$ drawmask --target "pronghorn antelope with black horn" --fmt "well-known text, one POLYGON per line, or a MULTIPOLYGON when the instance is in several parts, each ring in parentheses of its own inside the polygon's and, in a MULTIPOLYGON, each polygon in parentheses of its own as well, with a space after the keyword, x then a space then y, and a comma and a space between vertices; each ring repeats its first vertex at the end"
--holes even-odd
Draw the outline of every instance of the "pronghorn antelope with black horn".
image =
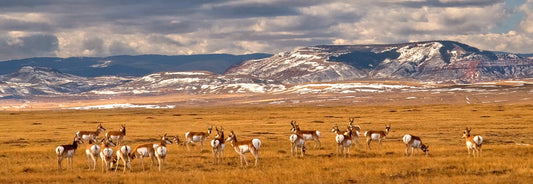
POLYGON ((466 127, 463 133, 463 136, 461 137, 465 138, 467 150, 468 150, 468 154, 469 156, 472 150, 472 153, 473 157, 476 157, 476 151, 478 157, 481 157, 482 152, 482 148, 483 138, 480 136, 479 135, 475 136, 471 136, 470 134, 471 128, 466 127))
POLYGON ((155 162, 155 149, 157 146, 157 144, 153 144, 150 143, 146 144, 142 144, 135 147, 132 151, 129 156, 132 161, 135 158, 139 158, 141 161, 143 171, 145 170, 144 165, 144 157, 149 157, 151 161, 150 170, 152 167, 152 166, 155 162))
POLYGON ((212 126, 208 126, 207 132, 186 132, 185 135, 185 143, 188 151, 190 151, 189 144, 190 143, 199 142, 201 146, 200 151, 204 150, 203 149, 203 143, 206 139, 211 134, 212 130, 212 126))
POLYGON ((429 146, 422 143, 420 137, 411 135, 409 134, 405 134, 407 135, 404 135, 402 140, 406 145, 406 150, 405 152, 406 156, 409 156, 409 148, 411 148, 411 155, 413 155, 415 149, 420 149, 424 152, 426 156, 429 156, 429 146))
MULTIPOLYGON (((294 131, 291 132, 293 132, 290 136, 289 138, 291 146, 291 155, 294 156, 297 154, 299 148, 300 150, 302 158, 303 157, 305 153, 306 150, 305 145, 305 140, 303 136, 300 131, 300 134, 294 133, 294 131)), ((291 125, 293 126, 293 130, 295 126, 293 121, 291 121, 291 125)))
POLYGON ((291 125, 294 127, 290 131, 296 134, 301 134, 305 141, 310 140, 316 141, 315 142, 315 148, 319 148, 321 147, 321 143, 319 139, 320 137, 320 131, 316 130, 301 130, 299 126, 300 125, 295 122, 297 121, 291 121, 291 125))
POLYGON ((159 167, 159 171, 161 171, 165 161, 166 156, 168 151, 166 147, 167 144, 172 144, 172 141, 168 138, 166 132, 164 136, 161 136, 161 140, 160 145, 156 146, 154 152, 155 150, 155 157, 157 158, 159 167))
POLYGON ((229 136, 226 140, 226 141, 230 142, 231 145, 234 149, 239 155, 240 157, 241 167, 243 167, 243 159, 247 166, 248 164, 245 154, 249 152, 254 156, 255 160, 255 166, 257 166, 259 157, 259 153, 258 151, 261 145, 261 141, 258 139, 254 139, 243 141, 238 141, 234 132, 232 130, 229 136))
POLYGON ((389 134, 391 125, 389 124, 390 125, 385 125, 385 131, 376 131, 374 130, 366 131, 365 134, 364 134, 367 140, 366 141, 368 149, 371 149, 370 144, 372 140, 377 140, 380 148, 381 150, 381 142, 385 140, 386 136, 389 134))
POLYGON ((114 143, 115 141, 116 145, 121 145, 123 141, 126 134, 126 125, 121 123, 119 131, 111 131, 107 132, 105 136, 108 138, 110 138, 114 143))
POLYGON ((353 132, 349 129, 348 128, 347 132, 341 132, 336 124, 332 129, 331 131, 335 133, 336 133, 335 142, 336 140, 337 146, 337 155, 340 156, 340 154, 344 154, 344 157, 346 157, 350 155, 350 147, 352 143, 353 142, 351 137, 352 133, 353 132), (346 153, 345 151, 346 149, 346 153))
POLYGON ((57 156, 57 161, 59 170, 62 170, 62 168, 61 164, 62 160, 66 158, 67 160, 67 169, 68 169, 70 165, 71 170, 73 166, 73 158, 75 151, 78 147, 78 145, 83 143, 82 139, 77 137, 74 137, 73 143, 69 145, 61 145, 55 148, 57 149, 55 149, 57 156))
POLYGON ((97 162, 101 149, 99 145, 97 140, 90 139, 88 145, 86 145, 86 153, 88 161, 88 170, 92 169, 91 168, 91 165, 93 165, 93 170, 97 169, 96 168, 97 162))
POLYGON ((360 133, 361 129, 359 125, 353 125, 355 118, 349 118, 349 122, 348 129, 351 130, 352 134, 350 135, 352 139, 353 143, 354 141, 359 149, 360 145, 358 138, 360 135, 360 133))
POLYGON ((224 132, 223 127, 219 127, 221 128, 215 127, 217 132, 217 134, 213 140, 211 142, 212 149, 214 160, 215 165, 224 159, 224 151, 225 145, 224 132))
POLYGON ((131 171, 131 159, 129 156, 132 150, 130 146, 126 145, 122 145, 116 152, 116 158, 113 162, 114 165, 115 163, 115 172, 116 172, 118 168, 118 164, 122 159, 124 167, 123 172, 123 174, 126 170, 126 168, 130 168, 131 171))
POLYGON ((113 159, 113 150, 111 147, 117 146, 108 138, 103 138, 101 142, 102 142, 100 156, 102 160, 102 172, 104 172, 107 170, 111 169, 111 162, 113 159))
POLYGON ((97 127, 96 131, 80 131, 76 132, 76 136, 87 142, 92 139, 94 140, 98 140, 98 137, 100 133, 106 131, 106 129, 102 126, 101 122, 97 127))

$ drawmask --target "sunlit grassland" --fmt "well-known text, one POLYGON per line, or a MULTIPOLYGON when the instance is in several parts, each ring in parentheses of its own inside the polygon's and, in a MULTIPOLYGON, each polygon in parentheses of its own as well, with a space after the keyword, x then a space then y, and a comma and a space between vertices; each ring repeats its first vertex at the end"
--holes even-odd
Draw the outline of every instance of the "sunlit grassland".
POLYGON ((0 183, 56 182, 60 183, 69 182, 93 183, 97 182, 120 183, 162 182, 167 183, 211 183, 215 182, 230 183, 244 182, 248 183, 362 183, 366 182, 405 183, 425 182, 436 183, 531 183, 533 176, 532 148, 533 138, 533 105, 433 105, 427 106, 322 107, 225 107, 181 108, 161 110, 130 109, 125 110, 64 111, 0 112, 0 142, 3 146, 0 150, 0 183), (226 158, 222 164, 214 165, 210 146, 207 141, 202 152, 199 145, 192 146, 189 153, 184 146, 170 145, 166 164, 163 173, 154 168, 143 172, 139 160, 133 160, 133 171, 128 170, 123 174, 120 166, 118 172, 102 173, 100 159, 96 171, 87 171, 87 161, 83 144, 76 152, 73 170, 58 171, 54 148, 59 145, 71 143, 75 132, 81 130, 94 130, 99 122, 108 130, 118 130, 120 124, 126 123, 127 129, 126 144, 133 146, 141 143, 156 142, 159 134, 179 135, 182 140, 186 131, 205 131, 208 125, 223 126, 227 136, 232 129, 240 139, 260 138, 263 143, 260 149, 259 167, 253 167, 253 156, 247 155, 251 165, 241 169, 237 155, 228 144, 225 151, 226 158), (360 137, 361 148, 352 147, 350 158, 336 157, 336 145, 334 141, 334 133, 330 132, 332 125, 346 126, 349 117, 356 117, 355 122, 364 130, 383 130, 385 123, 392 124, 391 132, 380 151, 374 142, 372 151, 366 148, 364 137, 360 137), (321 131, 322 149, 314 149, 314 142, 307 142, 307 155, 303 158, 291 156, 288 140, 291 119, 297 121, 303 129, 316 129, 321 131), (407 133, 420 136, 423 142, 430 145, 430 157, 419 155, 408 158, 404 156, 405 147, 400 138, 407 133), (485 138, 482 158, 469 157, 461 136, 465 126, 472 127, 472 134, 481 135, 485 138))

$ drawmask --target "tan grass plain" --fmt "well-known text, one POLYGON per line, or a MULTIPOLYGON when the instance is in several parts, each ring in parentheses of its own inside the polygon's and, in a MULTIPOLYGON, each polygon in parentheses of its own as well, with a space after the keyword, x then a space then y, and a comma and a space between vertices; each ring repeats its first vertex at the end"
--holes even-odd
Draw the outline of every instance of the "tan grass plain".
MULTIPOLYGON (((77 111, 73 110, 56 110, 25 112, 0 112, 0 142, 3 146, 0 150, 0 183, 232 183, 441 183, 533 183, 533 177, 533 125, 533 104, 487 105, 451 105, 327 107, 306 106, 300 107, 214 107, 180 108, 160 110, 130 109, 77 111), (263 143, 260 149, 260 166, 240 168, 237 155, 228 144, 225 151, 226 158, 222 164, 214 165, 208 142, 200 153, 198 144, 188 153, 184 146, 170 145, 164 172, 159 172, 155 167, 143 172, 139 160, 133 160, 133 171, 102 173, 100 159, 96 171, 88 171, 84 145, 77 150, 74 159, 74 169, 58 171, 54 149, 59 145, 71 143, 75 132, 81 130, 94 130, 100 121, 107 130, 118 130, 120 124, 127 124, 126 144, 133 146, 141 143, 154 142, 161 134, 178 135, 183 139, 185 131, 205 131, 208 125, 224 126, 227 136, 232 129, 240 139, 259 138, 263 143), (352 147, 350 158, 336 157, 334 135, 330 130, 333 125, 346 126, 349 117, 355 117, 363 132, 372 129, 384 129, 384 123, 392 124, 391 132, 381 149, 368 150, 364 144, 364 138, 360 137, 361 148, 352 147), (314 142, 308 142, 307 155, 303 158, 291 157, 288 139, 291 120, 296 120, 303 129, 316 129, 322 132, 322 149, 313 149, 314 142), (465 126, 472 127, 473 134, 484 136, 483 158, 469 158, 461 135, 465 126), (400 138, 407 133, 420 136, 423 142, 430 145, 430 157, 425 157, 420 154, 409 158, 404 156, 405 147, 400 138)), ((252 161, 252 157, 248 154, 248 160, 252 161)))

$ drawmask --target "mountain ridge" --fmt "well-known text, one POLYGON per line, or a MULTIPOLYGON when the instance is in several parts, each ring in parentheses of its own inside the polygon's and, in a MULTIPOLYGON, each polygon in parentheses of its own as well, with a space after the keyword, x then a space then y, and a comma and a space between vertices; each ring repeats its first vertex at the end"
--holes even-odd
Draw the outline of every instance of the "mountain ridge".
POLYGON ((190 55, 173 55, 175 56, 150 54, 144 55, 122 55, 103 57, 71 57, 67 58, 51 57, 39 57, 22 59, 16 60, 0 61, 0 75, 12 73, 17 71, 24 66, 29 66, 53 68, 62 72, 85 77, 96 77, 112 75, 121 77, 130 76, 140 77, 154 73, 168 71, 170 72, 175 71, 205 70, 215 73, 224 73, 227 68, 233 65, 238 64, 245 60, 261 58, 271 56, 270 54, 258 53, 253 54, 238 55, 224 54, 212 54, 190 55))
MULTIPOLYGON (((308 83, 340 83, 348 81, 368 81, 385 80, 443 84, 467 84, 491 81, 514 80, 533 78, 533 59, 509 53, 485 51, 455 41, 426 41, 409 43, 365 45, 322 45, 297 48, 267 57, 252 55, 246 57, 259 57, 248 60, 235 62, 225 68, 217 64, 219 73, 197 67, 193 70, 174 70, 163 63, 172 61, 165 60, 159 62, 165 70, 155 72, 140 76, 126 77, 121 73, 113 75, 78 76, 60 70, 36 66, 25 66, 13 73, 0 75, 0 98, 27 98, 43 96, 90 96, 94 97, 110 95, 159 95, 172 93, 185 94, 228 94, 251 93, 280 93, 293 87, 308 83)), ((167 58, 173 57, 157 55, 145 55, 141 56, 122 56, 123 58, 136 57, 138 62, 134 62, 118 71, 141 69, 149 62, 143 61, 142 57, 149 58, 153 56, 167 58)), ((80 68, 110 69, 116 60, 96 60, 89 62, 80 68)), ((190 61, 190 65, 201 63, 208 65, 219 60, 215 59, 204 62, 198 60, 190 61)), ((57 64, 73 64, 66 60, 51 62, 57 64)), ((210 55, 205 57, 224 57, 229 55, 210 55)))

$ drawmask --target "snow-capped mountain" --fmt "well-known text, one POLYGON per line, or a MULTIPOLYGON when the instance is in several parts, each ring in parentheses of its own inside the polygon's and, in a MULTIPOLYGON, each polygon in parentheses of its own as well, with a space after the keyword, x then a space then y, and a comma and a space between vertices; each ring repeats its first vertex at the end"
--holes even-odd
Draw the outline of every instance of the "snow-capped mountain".
POLYGON ((429 41, 413 43, 380 45, 327 45, 299 48, 292 51, 278 54, 268 58, 247 61, 240 65, 229 69, 226 75, 245 75, 257 78, 275 80, 280 81, 285 84, 297 84, 311 82, 324 82, 370 79, 407 80, 441 82, 464 83, 522 78, 533 78, 533 60, 513 54, 484 51, 461 43, 449 41, 429 41))
POLYGON ((18 71, 13 73, 0 76, 0 98, 22 98, 34 96, 62 96, 75 95, 96 89, 112 87, 120 85, 130 81, 129 79, 125 78, 109 76, 111 77, 101 77, 93 78, 81 77, 69 74, 66 74, 50 68, 36 67, 27 66, 22 68, 18 71))
MULTIPOLYGON (((54 69, 39 67, 23 67, 18 71, 0 76, 0 98, 28 98, 36 96, 87 96, 114 95, 156 95, 174 93, 193 94, 273 93, 282 94, 291 94, 295 92, 310 91, 302 88, 317 89, 332 89, 323 91, 344 91, 339 88, 350 87, 350 91, 373 91, 368 89, 357 89, 361 85, 334 84, 343 81, 372 80, 393 80, 438 83, 448 83, 457 84, 515 79, 533 78, 533 59, 510 53, 483 51, 461 43, 449 41, 429 41, 412 43, 380 45, 326 45, 298 48, 292 51, 280 53, 267 58, 247 60, 226 70, 224 74, 207 71, 192 71, 158 72, 138 77, 118 77, 120 72, 109 76, 101 77, 85 77, 64 73, 54 69), (328 87, 315 84, 326 82, 328 87)), ((91 63, 91 68, 108 68, 115 62, 107 60, 96 64, 91 63)), ((203 64, 209 65, 211 60, 203 64)))

